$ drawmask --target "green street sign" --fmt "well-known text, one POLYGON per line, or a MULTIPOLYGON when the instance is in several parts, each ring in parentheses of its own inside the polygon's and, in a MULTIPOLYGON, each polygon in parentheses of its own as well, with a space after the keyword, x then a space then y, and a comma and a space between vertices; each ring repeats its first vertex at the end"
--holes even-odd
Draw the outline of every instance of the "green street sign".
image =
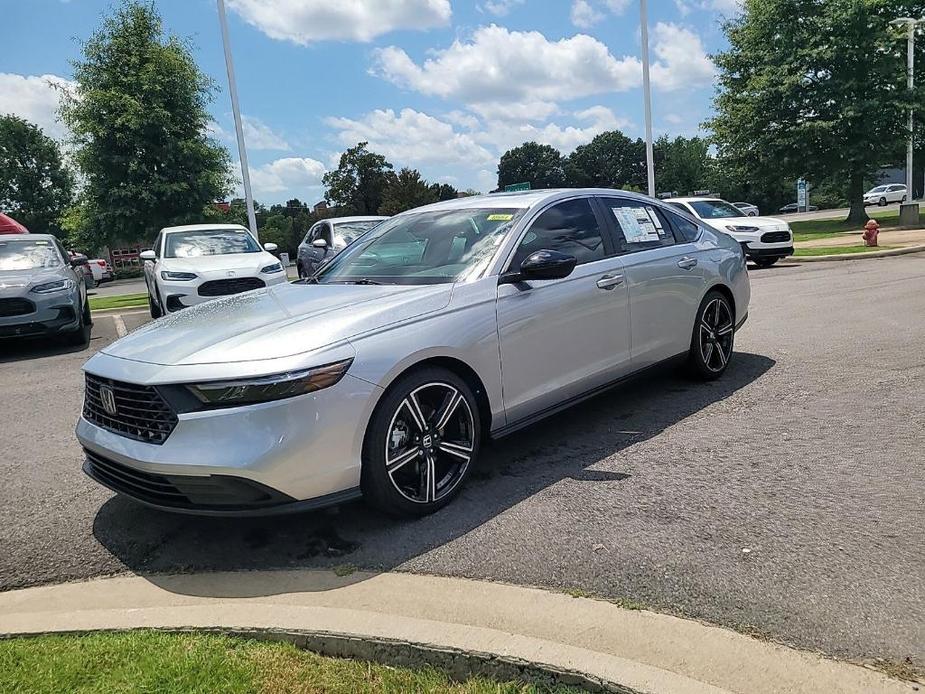
POLYGON ((531 189, 531 186, 529 182, 522 182, 524 183, 519 183, 507 185, 504 187, 505 192, 509 192, 526 191, 531 189))

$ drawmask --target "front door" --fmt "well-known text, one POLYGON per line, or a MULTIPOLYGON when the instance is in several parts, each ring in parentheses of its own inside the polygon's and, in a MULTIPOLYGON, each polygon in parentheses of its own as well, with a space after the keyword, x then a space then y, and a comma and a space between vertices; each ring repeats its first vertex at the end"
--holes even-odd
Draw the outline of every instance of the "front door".
POLYGON ((556 203, 543 211, 526 230, 509 265, 509 269, 516 269, 527 256, 540 249, 554 250, 575 256, 579 263, 567 278, 499 285, 497 311, 501 356, 503 396, 508 423, 514 423, 617 378, 628 370, 630 358, 628 302, 621 260, 615 257, 613 243, 588 197, 556 203))

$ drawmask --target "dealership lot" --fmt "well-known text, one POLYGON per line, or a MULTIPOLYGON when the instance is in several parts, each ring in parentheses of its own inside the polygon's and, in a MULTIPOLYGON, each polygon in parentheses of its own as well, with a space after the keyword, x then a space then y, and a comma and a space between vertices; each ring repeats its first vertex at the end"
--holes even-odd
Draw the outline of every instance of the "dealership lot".
POLYGON ((0 501, 0 589, 127 571, 142 572, 341 565, 468 576, 586 591, 751 630, 785 642, 851 658, 925 659, 925 525, 921 439, 925 418, 923 342, 925 338, 925 254, 877 260, 791 265, 752 272, 752 316, 738 337, 736 359, 722 380, 708 384, 693 383, 668 372, 598 398, 494 445, 457 502, 428 519, 393 522, 356 503, 328 512, 270 519, 229 520, 192 518, 151 511, 114 496, 84 478, 73 428, 80 409, 83 382, 78 368, 92 352, 149 319, 145 311, 97 316, 89 351, 38 349, 24 344, 0 346, 0 391, 4 392, 0 501))

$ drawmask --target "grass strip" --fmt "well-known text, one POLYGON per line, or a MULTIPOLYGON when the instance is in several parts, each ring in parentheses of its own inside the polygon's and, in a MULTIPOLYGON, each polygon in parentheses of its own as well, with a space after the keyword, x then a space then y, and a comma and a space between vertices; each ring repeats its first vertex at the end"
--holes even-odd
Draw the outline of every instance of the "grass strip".
POLYGON ((111 296, 90 296, 90 306, 91 310, 98 310, 147 306, 148 297, 147 293, 140 293, 136 294, 131 294, 111 296))
POLYGON ((803 256, 813 256, 834 255, 851 254, 869 252, 874 252, 880 250, 889 250, 895 248, 899 248, 899 246, 884 246, 870 247, 863 245, 833 246, 822 247, 796 248, 794 255, 798 257, 803 256))

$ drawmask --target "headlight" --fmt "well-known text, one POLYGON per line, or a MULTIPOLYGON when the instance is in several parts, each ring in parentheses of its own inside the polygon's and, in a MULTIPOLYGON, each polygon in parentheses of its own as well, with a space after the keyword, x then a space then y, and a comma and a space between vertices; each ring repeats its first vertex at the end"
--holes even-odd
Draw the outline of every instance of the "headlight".
POLYGON ((278 262, 273 264, 266 266, 260 269, 260 273, 272 273, 281 272, 283 269, 282 264, 278 262))
POLYGON ((271 401, 298 396, 335 385, 346 373, 353 360, 349 359, 338 362, 304 370, 283 373, 249 379, 210 382, 186 386, 202 403, 212 406, 236 406, 271 401))
POLYGON ((759 231, 759 228, 754 226, 744 226, 726 225, 727 230, 734 232, 755 232, 759 231))
POLYGON ((182 272, 163 271, 160 273, 163 280, 170 281, 188 281, 196 279, 197 277, 196 273, 182 272))
POLYGON ((72 280, 66 279, 63 279, 49 282, 34 286, 31 290, 31 292, 42 294, 74 289, 76 285, 72 280))

